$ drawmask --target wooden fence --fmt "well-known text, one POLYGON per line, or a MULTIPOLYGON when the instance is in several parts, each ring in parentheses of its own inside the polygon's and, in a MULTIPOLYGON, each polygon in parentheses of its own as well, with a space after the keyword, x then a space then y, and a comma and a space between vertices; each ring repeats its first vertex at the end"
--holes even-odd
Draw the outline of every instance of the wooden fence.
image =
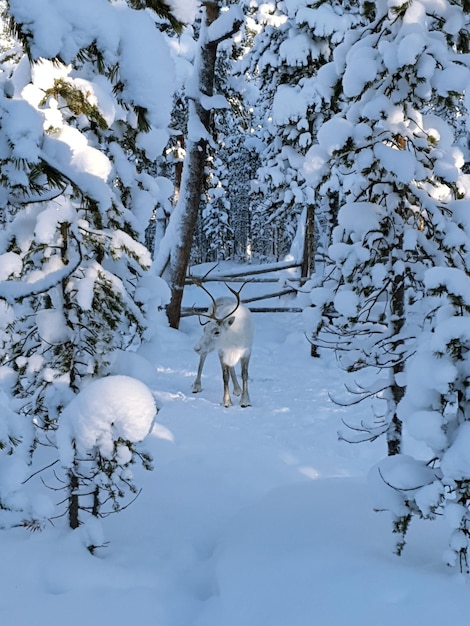
MULTIPOLYGON (((260 277, 261 274, 276 272, 288 269, 292 269, 302 267, 301 263, 284 262, 271 264, 250 270, 249 269, 221 274, 207 274, 203 276, 190 276, 186 281, 186 285, 210 282, 222 282, 227 283, 231 282, 254 283, 279 283, 281 279, 274 277, 260 277)), ((297 288, 287 285, 281 289, 271 293, 258 295, 240 300, 244 305, 256 302, 279 297, 297 292, 297 288)), ((299 307, 263 307, 249 306, 248 308, 254 313, 301 313, 303 309, 299 307)), ((207 307, 182 307, 181 317, 186 317, 207 311, 207 307)), ((305 282, 306 278, 288 278, 285 283, 305 282)))

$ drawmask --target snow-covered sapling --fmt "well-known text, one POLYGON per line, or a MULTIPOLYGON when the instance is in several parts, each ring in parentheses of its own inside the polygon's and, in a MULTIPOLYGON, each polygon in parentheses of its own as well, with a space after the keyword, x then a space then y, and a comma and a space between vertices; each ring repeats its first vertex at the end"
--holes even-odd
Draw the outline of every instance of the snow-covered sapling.
POLYGON ((121 509, 123 500, 129 492, 135 495, 139 492, 133 482, 132 466, 140 459, 145 469, 151 469, 151 457, 138 447, 152 429, 157 410, 152 393, 144 383, 132 377, 120 375, 111 375, 93 381, 83 388, 63 410, 56 435, 61 464, 68 477, 68 504, 69 526, 76 529, 83 521, 79 517, 80 510, 99 518, 121 509), (106 504, 111 507, 107 510, 103 510, 106 504))
POLYGON ((246 407, 251 405, 248 390, 248 366, 252 348, 253 338, 253 328, 251 312, 241 304, 240 293, 227 286, 235 298, 222 298, 216 299, 201 285, 212 300, 212 305, 206 314, 200 314, 207 319, 202 336, 193 349, 200 355, 200 359, 197 376, 193 386, 193 393, 201 390, 201 374, 205 359, 209 352, 217 350, 221 364, 224 387, 223 404, 226 408, 232 404, 229 389, 229 378, 232 377, 235 395, 239 395, 240 389, 235 373, 234 368, 240 360, 241 368, 242 384, 240 406, 246 407))

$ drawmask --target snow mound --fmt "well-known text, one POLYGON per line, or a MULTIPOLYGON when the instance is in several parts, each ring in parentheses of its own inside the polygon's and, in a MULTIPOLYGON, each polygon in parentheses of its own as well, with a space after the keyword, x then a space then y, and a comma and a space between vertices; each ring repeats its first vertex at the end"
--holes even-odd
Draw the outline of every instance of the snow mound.
POLYGON ((93 381, 72 400, 63 412, 57 434, 61 461, 65 467, 71 467, 74 459, 74 447, 78 454, 85 454, 96 448, 102 456, 109 459, 113 458, 115 453, 115 443, 120 440, 133 443, 142 441, 151 430, 156 412, 155 400, 145 384, 131 377, 118 375, 93 381))

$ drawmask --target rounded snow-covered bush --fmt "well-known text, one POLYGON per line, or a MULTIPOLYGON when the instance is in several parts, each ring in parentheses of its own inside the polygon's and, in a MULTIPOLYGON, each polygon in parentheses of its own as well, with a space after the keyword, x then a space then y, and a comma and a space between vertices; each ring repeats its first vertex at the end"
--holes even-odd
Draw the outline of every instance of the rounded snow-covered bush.
POLYGON ((64 467, 72 467, 76 455, 86 455, 96 451, 106 459, 115 459, 119 462, 129 457, 123 454, 122 447, 128 442, 132 444, 142 441, 151 430, 156 412, 155 400, 145 384, 131 377, 118 375, 95 380, 85 387, 68 405, 62 413, 57 433, 57 439, 61 461, 64 467))

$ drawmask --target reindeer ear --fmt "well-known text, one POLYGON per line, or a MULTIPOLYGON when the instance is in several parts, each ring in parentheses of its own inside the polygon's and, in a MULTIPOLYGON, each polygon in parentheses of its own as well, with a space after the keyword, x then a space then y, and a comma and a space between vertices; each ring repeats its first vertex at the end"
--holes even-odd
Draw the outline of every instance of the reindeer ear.
POLYGON ((235 320, 235 316, 230 316, 226 321, 227 326, 229 327, 233 324, 235 320))

